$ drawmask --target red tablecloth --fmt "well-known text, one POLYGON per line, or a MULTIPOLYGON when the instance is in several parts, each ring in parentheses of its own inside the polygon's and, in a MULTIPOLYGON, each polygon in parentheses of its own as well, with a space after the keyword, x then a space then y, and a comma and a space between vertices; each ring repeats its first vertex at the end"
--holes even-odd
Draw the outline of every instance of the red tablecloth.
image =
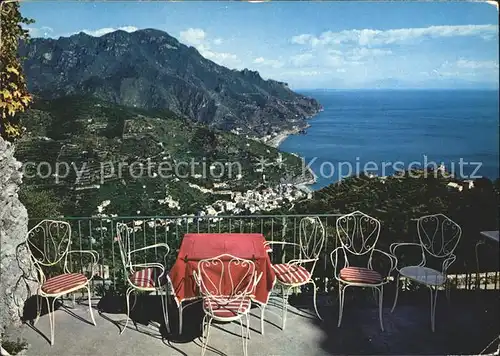
POLYGON ((176 261, 169 274, 171 281, 176 301, 178 305, 183 301, 200 297, 196 283, 193 276, 193 271, 197 271, 198 267, 198 262, 203 259, 209 259, 224 254, 230 254, 236 257, 253 260, 256 267, 257 275, 262 272, 262 276, 257 286, 254 300, 260 303, 267 304, 269 296, 275 282, 275 274, 271 266, 271 261, 264 245, 265 239, 262 234, 226 233, 221 234, 217 233, 212 234, 208 233, 202 234, 197 234, 193 233, 185 235, 182 241, 176 261))

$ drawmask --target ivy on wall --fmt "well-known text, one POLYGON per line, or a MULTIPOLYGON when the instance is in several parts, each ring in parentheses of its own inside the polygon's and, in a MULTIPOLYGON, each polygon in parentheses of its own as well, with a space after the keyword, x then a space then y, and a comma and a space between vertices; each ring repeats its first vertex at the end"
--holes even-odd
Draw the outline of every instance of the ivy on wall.
POLYGON ((0 136, 5 139, 11 141, 19 137, 22 133, 22 127, 16 114, 25 111, 31 102, 32 98, 27 88, 26 80, 24 76, 18 51, 19 41, 29 41, 29 31, 21 26, 33 23, 33 20, 26 18, 21 15, 18 2, 2 2, 0 6, 0 109, 1 113, 0 118, 0 136))

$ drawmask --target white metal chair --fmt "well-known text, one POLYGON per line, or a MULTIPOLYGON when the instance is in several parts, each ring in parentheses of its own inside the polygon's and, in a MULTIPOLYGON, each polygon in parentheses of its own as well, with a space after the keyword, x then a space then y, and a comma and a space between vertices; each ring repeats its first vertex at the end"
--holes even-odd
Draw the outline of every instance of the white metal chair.
MULTIPOLYGON (((276 281, 281 287, 283 300, 282 311, 282 329, 285 330, 287 312, 288 298, 290 291, 294 288, 310 284, 313 286, 313 305, 318 318, 322 320, 317 308, 316 287, 313 277, 314 270, 324 245, 325 237, 325 230, 319 217, 305 217, 300 221, 299 228, 299 244, 290 242, 280 241, 267 241, 265 245, 268 252, 273 251, 269 248, 273 245, 288 245, 297 247, 299 252, 299 258, 291 260, 287 263, 273 264, 272 267, 276 275, 276 281)), ((258 305, 261 309, 261 333, 264 334, 264 315, 265 305, 258 305)))
POLYGON ((203 329, 202 336, 204 340, 202 347, 202 356, 205 354, 208 343, 210 326, 213 320, 224 322, 229 322, 239 320, 241 326, 243 349, 243 355, 248 355, 248 339, 250 338, 249 319, 249 313, 251 306, 251 299, 255 293, 255 289, 259 281, 262 276, 262 272, 257 275, 255 265, 253 261, 239 258, 228 254, 223 254, 216 257, 209 259, 200 260, 198 264, 198 272, 193 274, 198 285, 202 299, 205 315, 203 319, 203 329), (243 327, 243 317, 246 317, 246 328, 243 327))
POLYGON ((130 309, 130 295, 134 290, 148 292, 159 292, 165 289, 165 298, 161 297, 163 315, 167 331, 170 332, 167 304, 169 295, 168 291, 171 285, 169 277, 164 264, 154 262, 146 263, 134 263, 132 258, 135 253, 157 248, 162 247, 166 249, 164 260, 165 261, 170 249, 166 243, 159 243, 141 248, 137 249, 131 250, 130 235, 131 228, 123 223, 117 223, 116 226, 117 233, 116 240, 118 243, 126 279, 129 286, 126 292, 127 318, 125 325, 120 334, 124 332, 127 327, 130 316, 130 310, 134 308, 136 301, 136 296, 134 293, 134 303, 130 309))
POLYGON ((41 303, 39 303, 38 296, 46 299, 48 310, 51 333, 50 342, 54 346, 55 328, 55 303, 58 298, 84 288, 87 290, 90 316, 94 325, 96 325, 92 310, 91 298, 90 281, 93 277, 93 270, 99 258, 97 251, 87 250, 70 250, 71 242, 71 227, 67 222, 50 220, 43 220, 35 226, 28 232, 26 242, 30 255, 36 269, 36 275, 39 285, 37 300, 37 314, 33 324, 38 322, 41 312, 41 303), (74 273, 69 270, 68 257, 73 253, 84 254, 90 254, 93 261, 91 264, 91 275, 88 277, 81 273, 74 273), (53 298, 51 303, 48 298, 53 298))
POLYGON ((355 212, 339 217, 336 223, 336 227, 338 238, 341 243, 330 255, 331 260, 334 270, 335 277, 339 282, 339 308, 338 327, 340 327, 342 319, 345 296, 345 290, 350 287, 372 288, 373 291, 378 291, 379 320, 382 331, 384 330, 382 317, 383 297, 383 286, 390 281, 390 275, 397 265, 397 261, 394 256, 375 248, 380 234, 380 222, 376 219, 365 214, 359 211, 355 212), (373 258, 375 254, 379 254, 388 258, 390 265, 387 275, 383 277, 381 273, 377 271, 373 268, 373 258), (353 259, 365 259, 367 260, 359 263, 365 266, 353 266, 353 259), (344 260, 344 265, 340 267, 339 260, 339 253, 341 253, 344 260))
POLYGON ((402 277, 417 283, 423 284, 429 288, 430 294, 431 327, 433 332, 435 329, 435 312, 438 288, 446 284, 447 278, 447 270, 452 263, 457 259, 453 253, 459 243, 462 233, 460 226, 448 217, 442 214, 435 214, 421 217, 417 220, 417 232, 420 243, 393 243, 390 247, 391 254, 396 255, 396 250, 401 247, 417 246, 420 250, 421 254, 421 262, 416 265, 408 266, 398 269, 399 275, 397 279, 395 298, 391 313, 396 306, 399 292, 399 279, 402 277), (436 269, 429 267, 437 261, 436 269))

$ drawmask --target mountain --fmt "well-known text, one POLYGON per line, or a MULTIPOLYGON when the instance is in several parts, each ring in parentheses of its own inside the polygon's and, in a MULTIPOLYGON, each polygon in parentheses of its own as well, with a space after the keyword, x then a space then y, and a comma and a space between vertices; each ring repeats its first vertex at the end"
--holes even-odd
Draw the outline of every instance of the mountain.
POLYGON ((288 183, 305 182, 313 177, 307 172, 303 173, 302 160, 294 155, 281 152, 260 142, 233 133, 209 129, 206 125, 190 122, 168 110, 149 110, 127 107, 103 101, 90 96, 69 96, 51 100, 37 100, 31 109, 21 114, 21 121, 26 130, 21 139, 16 142, 16 157, 25 164, 22 190, 31 217, 39 217, 40 205, 48 205, 37 200, 38 192, 50 192, 53 202, 61 202, 60 212, 67 216, 91 216, 99 213, 98 206, 109 200, 108 212, 124 215, 177 215, 181 213, 195 213, 215 208, 225 211, 230 207, 232 213, 269 210, 275 204, 285 203, 304 196, 297 188, 287 196, 283 194, 272 196, 271 191, 280 185, 284 176, 290 176, 288 183), (254 197, 253 191, 267 191, 267 199, 254 197))
POLYGON ((263 79, 258 72, 245 69, 241 71, 228 69, 204 58, 195 48, 186 46, 163 31, 146 29, 130 33, 120 30, 98 37, 93 37, 83 33, 57 39, 36 38, 20 45, 20 54, 26 58, 23 64, 30 92, 46 100, 68 95, 91 95, 103 100, 127 106, 149 109, 167 109, 182 117, 226 130, 238 129, 242 132, 260 136, 298 126, 305 126, 305 120, 319 111, 322 107, 316 100, 298 94, 289 89, 286 83, 263 79))

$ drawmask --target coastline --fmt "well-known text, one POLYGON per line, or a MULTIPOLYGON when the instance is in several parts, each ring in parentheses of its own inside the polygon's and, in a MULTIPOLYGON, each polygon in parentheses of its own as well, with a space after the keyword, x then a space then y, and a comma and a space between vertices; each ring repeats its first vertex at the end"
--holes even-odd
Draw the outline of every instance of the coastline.
MULTIPOLYGON (((277 136, 267 140, 262 140, 263 143, 271 147, 278 149, 281 144, 291 135, 295 135, 303 132, 311 126, 308 122, 304 126, 289 130, 284 130, 277 134, 277 136)), ((317 181, 316 177, 312 169, 306 166, 306 168, 310 175, 310 178, 305 177, 301 180, 293 184, 297 189, 301 190, 307 194, 311 194, 315 191, 310 186, 314 185, 317 181)), ((322 106, 316 113, 307 117, 306 119, 309 120, 313 118, 324 110, 322 106)), ((300 158, 304 161, 304 157, 295 155, 300 158)))
POLYGON ((274 148, 279 148, 280 145, 291 135, 297 134, 301 131, 308 127, 308 126, 304 128, 299 128, 291 130, 285 130, 281 132, 276 136, 266 141, 264 141, 265 144, 274 148))

